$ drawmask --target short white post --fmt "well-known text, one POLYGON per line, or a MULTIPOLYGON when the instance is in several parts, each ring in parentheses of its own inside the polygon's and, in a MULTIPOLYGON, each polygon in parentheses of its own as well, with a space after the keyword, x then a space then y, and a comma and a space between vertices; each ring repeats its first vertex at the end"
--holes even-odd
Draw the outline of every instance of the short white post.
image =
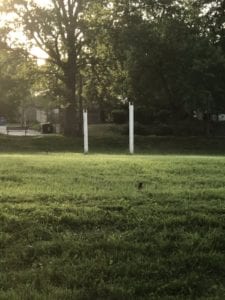
POLYGON ((88 114, 87 110, 84 110, 83 113, 83 121, 84 137, 84 152, 86 155, 89 151, 88 142, 88 114))
POLYGON ((129 103, 129 148, 130 154, 134 154, 134 105, 131 103, 129 103))

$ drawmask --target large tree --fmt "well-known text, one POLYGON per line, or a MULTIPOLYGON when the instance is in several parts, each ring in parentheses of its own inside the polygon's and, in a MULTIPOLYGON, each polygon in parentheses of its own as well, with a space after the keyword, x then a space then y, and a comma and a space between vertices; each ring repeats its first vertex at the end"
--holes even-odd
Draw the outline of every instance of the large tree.
POLYGON ((196 109, 213 112, 225 110, 225 91, 224 87, 225 63, 225 58, 222 47, 224 24, 223 18, 224 10, 222 1, 201 1, 189 0, 185 1, 167 0, 135 0, 125 1, 115 0, 115 14, 118 20, 115 30, 114 48, 119 60, 123 61, 128 74, 129 85, 127 90, 128 98, 136 102, 136 106, 143 106, 146 112, 151 108, 155 110, 166 109, 171 111, 173 120, 183 118, 196 109))
POLYGON ((78 100, 78 88, 80 81, 80 72, 86 62, 88 52, 87 35, 87 24, 86 15, 95 1, 81 0, 49 0, 44 6, 37 3, 39 1, 25 0, 4 0, 2 4, 2 9, 15 15, 14 23, 21 27, 28 40, 31 45, 35 45, 45 51, 48 55, 50 63, 54 65, 59 70, 55 74, 65 87, 63 96, 65 100, 64 106, 65 110, 64 133, 67 135, 73 135, 80 131, 81 127, 79 123, 79 111, 81 107, 78 100))
POLYGON ((103 110, 113 107, 115 103, 122 102, 126 99, 134 102, 145 110, 169 110, 174 119, 179 119, 196 109, 202 110, 221 111, 225 109, 224 103, 225 91, 224 86, 225 66, 224 43, 224 1, 218 0, 188 0, 184 1, 168 0, 48 0, 45 6, 39 4, 33 0, 0 0, 3 5, 3 10, 16 16, 12 26, 12 31, 20 27, 28 38, 28 42, 41 48, 47 53, 49 58, 46 66, 48 74, 48 83, 51 94, 64 99, 65 117, 64 134, 72 135, 81 130, 81 112, 84 98, 86 106, 91 101, 97 102, 103 110))

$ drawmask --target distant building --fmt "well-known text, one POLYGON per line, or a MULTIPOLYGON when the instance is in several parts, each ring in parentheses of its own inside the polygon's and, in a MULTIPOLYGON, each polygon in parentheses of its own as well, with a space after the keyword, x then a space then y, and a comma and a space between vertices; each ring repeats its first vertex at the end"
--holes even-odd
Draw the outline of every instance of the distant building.
POLYGON ((48 120, 48 115, 46 111, 38 109, 36 109, 36 115, 35 119, 37 120, 34 120, 40 123, 46 123, 48 120))
POLYGON ((219 114, 218 117, 218 121, 221 122, 225 122, 225 114, 219 114))
POLYGON ((221 113, 215 114, 216 113, 211 113, 199 111, 194 111, 193 113, 193 117, 198 120, 201 121, 205 121, 207 120, 215 122, 225 122, 225 114, 221 113))

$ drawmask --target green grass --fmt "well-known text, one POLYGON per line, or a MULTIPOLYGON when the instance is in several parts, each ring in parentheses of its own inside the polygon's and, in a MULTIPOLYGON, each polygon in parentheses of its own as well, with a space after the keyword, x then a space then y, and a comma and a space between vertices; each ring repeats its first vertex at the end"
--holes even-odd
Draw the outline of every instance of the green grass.
POLYGON ((0 252, 0 299, 225 299, 225 238, 224 234, 225 224, 225 157, 169 156, 133 156, 100 155, 84 156, 80 154, 11 155, 1 154, 0 159, 0 252), (144 190, 138 190, 137 186, 140 181, 144 183, 144 190))
MULTIPOLYGON (((168 137, 146 136, 135 136, 135 152, 138 154, 189 154, 214 155, 225 155, 225 137, 219 137, 208 139, 204 137, 168 137)), ((58 135, 47 136, 27 137, 13 137, 0 135, 0 153, 59 153, 83 152, 83 139, 78 137, 74 138, 68 138, 58 135)), ((117 126, 107 125, 93 125, 89 127, 89 139, 90 153, 117 154, 128 154, 128 136, 119 134, 119 130, 117 126)))
POLYGON ((225 290, 225 157, 217 155, 223 153, 224 139, 183 139, 150 137, 144 138, 136 137, 139 143, 137 151, 145 155, 121 155, 127 152, 127 137, 117 136, 112 132, 93 127, 91 132, 92 154, 87 156, 75 152, 82 152, 82 140, 64 138, 59 136, 32 138, 16 138, 0 136, 0 299, 18 300, 67 299, 135 299, 225 299, 225 290), (180 155, 157 155, 157 153, 180 153, 180 155), (139 190, 137 185, 143 182, 143 189, 139 190), (93 154, 97 152, 114 154, 93 154), (192 155, 193 153, 205 155, 192 155))

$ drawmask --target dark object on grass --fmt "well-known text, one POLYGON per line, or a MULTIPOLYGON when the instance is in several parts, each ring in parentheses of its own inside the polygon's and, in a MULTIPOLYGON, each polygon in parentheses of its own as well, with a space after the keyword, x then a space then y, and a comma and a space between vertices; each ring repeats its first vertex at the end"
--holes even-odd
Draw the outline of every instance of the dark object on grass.
POLYGON ((138 190, 142 190, 143 188, 143 182, 139 182, 138 185, 138 190))
POLYGON ((41 133, 44 134, 50 134, 54 133, 54 128, 52 124, 50 123, 43 123, 45 124, 41 124, 41 133))

